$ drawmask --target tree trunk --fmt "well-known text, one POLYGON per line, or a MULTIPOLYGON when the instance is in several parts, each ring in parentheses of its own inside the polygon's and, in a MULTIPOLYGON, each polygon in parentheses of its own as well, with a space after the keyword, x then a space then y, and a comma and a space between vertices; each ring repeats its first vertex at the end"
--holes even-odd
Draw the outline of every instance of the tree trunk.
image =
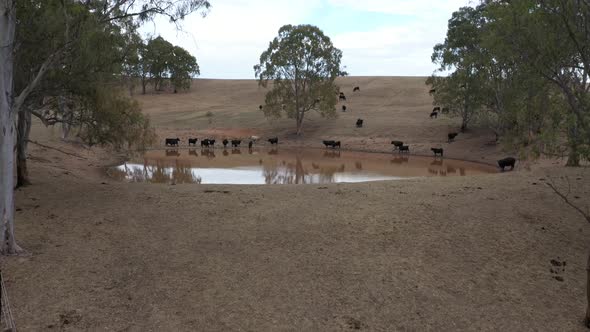
POLYGON ((142 94, 145 95, 146 93, 147 78, 146 77, 142 77, 142 94))
POLYGON ((588 328, 590 328, 590 253, 588 257, 587 268, 587 308, 585 320, 585 323, 588 328))
POLYGON ((27 161, 27 153, 28 141, 30 132, 31 124, 31 113, 24 108, 20 110, 18 117, 17 138, 17 183, 16 187, 26 186, 30 184, 28 172, 27 161))
POLYGON ((571 167, 579 167, 580 165, 580 154, 577 148, 575 147, 571 147, 571 149, 569 153, 567 163, 566 161, 566 166, 571 167))
POLYGON ((580 167, 580 158, 581 154, 579 148, 579 131, 576 125, 572 125, 568 131, 568 138, 570 150, 566 166, 571 167, 580 167))
POLYGON ((303 114, 298 113, 297 117, 296 118, 296 125, 297 129, 296 133, 298 137, 300 135, 302 131, 303 115, 303 114))
POLYGON ((59 95, 58 100, 58 105, 60 112, 62 115, 62 139, 65 140, 69 135, 71 128, 73 115, 71 109, 66 105, 66 101, 64 97, 59 95))
POLYGON ((14 54, 14 43, 16 19, 15 6, 12 0, 0 1, 0 124, 0 254, 17 254, 20 250, 14 238, 14 161, 15 126, 15 116, 13 106, 14 101, 13 80, 14 54))
POLYGON ((465 120, 466 119, 463 119, 460 129, 460 130, 462 133, 466 131, 465 130, 467 129, 467 124, 465 120))

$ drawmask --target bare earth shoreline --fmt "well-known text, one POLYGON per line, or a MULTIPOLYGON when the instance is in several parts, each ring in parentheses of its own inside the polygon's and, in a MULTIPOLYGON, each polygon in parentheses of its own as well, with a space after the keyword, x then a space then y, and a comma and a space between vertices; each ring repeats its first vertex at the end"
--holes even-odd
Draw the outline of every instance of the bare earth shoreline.
MULTIPOLYGON (((411 330, 511 330, 584 331, 586 264, 590 235, 590 226, 547 187, 549 180, 566 189, 565 175, 571 182, 570 198, 588 208, 590 187, 588 169, 564 168, 551 162, 518 164, 517 171, 469 177, 435 178, 353 184, 256 186, 242 185, 174 185, 124 184, 105 177, 103 169, 121 157, 104 149, 87 149, 58 141, 49 131, 36 126, 32 138, 79 155, 75 157, 32 145, 30 159, 33 185, 17 191, 17 240, 31 255, 27 257, 2 257, 2 268, 18 330, 232 330, 337 330, 359 329, 375 331, 411 330), (553 266, 551 260, 567 263, 561 267, 553 266)), ((195 92, 175 96, 159 95, 138 97, 155 122, 160 136, 210 134, 213 127, 219 135, 230 135, 234 129, 249 128, 244 134, 281 137, 283 146, 315 146, 323 136, 341 138, 349 150, 388 151, 387 141, 401 136, 415 147, 412 153, 425 154, 434 143, 444 146, 450 157, 490 163, 507 153, 487 144, 489 137, 476 129, 449 145, 439 139, 457 124, 455 119, 425 120, 430 107, 426 85, 412 78, 350 78, 346 78, 342 86, 360 85, 363 100, 351 98, 350 107, 355 113, 310 123, 304 138, 296 140, 289 136, 291 121, 268 122, 246 108, 257 109, 262 94, 253 82, 198 80, 195 92), (231 107, 216 112, 212 124, 205 118, 190 115, 216 108, 222 101, 231 107), (347 125, 361 113, 370 125, 361 132, 347 125), (405 96, 396 92, 403 87, 405 96)))

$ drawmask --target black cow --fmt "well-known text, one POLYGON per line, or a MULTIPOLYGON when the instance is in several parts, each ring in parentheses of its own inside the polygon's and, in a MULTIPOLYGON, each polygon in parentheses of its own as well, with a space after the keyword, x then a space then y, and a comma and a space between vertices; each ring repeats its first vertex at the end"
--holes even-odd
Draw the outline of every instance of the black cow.
POLYGON ((395 146, 394 147, 399 149, 400 146, 403 146, 403 142, 401 141, 391 141, 391 144, 395 146))
POLYGON ((430 113, 430 118, 437 118, 438 114, 436 111, 434 111, 430 113))
POLYGON ((346 101, 346 97, 345 97, 344 93, 340 92, 339 97, 339 101, 346 101))
POLYGON ((214 139, 209 139, 209 145, 214 146, 216 140, 214 139))
POLYGON ((251 149, 252 149, 253 143, 253 142, 251 139, 248 144, 248 148, 251 149))
POLYGON ((341 142, 339 141, 330 140, 326 140, 322 142, 326 147, 331 146, 332 148, 336 148, 336 147, 340 148, 341 146, 341 142))
POLYGON ((440 107, 434 107, 432 111, 433 112, 439 112, 440 111, 440 107))
POLYGON ((443 148, 431 148, 431 152, 432 150, 434 154, 435 156, 436 157, 439 153, 442 158, 443 154, 443 148))
POLYGON ((323 143, 325 146, 326 147, 332 146, 335 142, 334 140, 323 140, 323 143))
POLYGON ((201 142, 201 147, 208 147, 210 144, 210 140, 208 139, 202 139, 201 142))
POLYGON ((196 144, 198 140, 197 138, 190 138, 189 137, 188 142, 189 147, 192 143, 192 145, 196 145, 196 144))
POLYGON ((454 141, 455 137, 459 134, 457 133, 449 133, 448 136, 448 142, 450 142, 454 141))
POLYGON ((269 142, 272 144, 270 145, 278 144, 278 139, 279 138, 276 137, 268 139, 268 143, 269 142))
POLYGON ((353 89, 353 92, 360 91, 360 87, 359 86, 355 86, 353 89))
POLYGON ((231 141, 232 147, 239 147, 241 143, 241 140, 233 140, 231 141))
POLYGON ((512 168, 509 170, 513 170, 515 165, 516 159, 512 157, 508 157, 497 161, 500 168, 504 171, 504 168, 509 166, 512 168))
POLYGON ((226 139, 223 139, 222 143, 225 149, 226 146, 227 148, 227 144, 230 142, 226 139))
POLYGON ((180 141, 180 139, 178 138, 166 138, 165 141, 165 145, 168 146, 178 146, 180 141))
POLYGON ((357 128, 361 128, 363 125, 363 119, 359 119, 361 118, 357 119, 356 126, 357 128))
POLYGON ((346 105, 342 105, 342 111, 345 112, 346 112, 346 108, 347 109, 346 105))
POLYGON ((263 109, 263 105, 259 105, 259 109, 262 110, 263 109))
POLYGON ((430 89, 429 92, 429 94, 432 94, 436 92, 436 89, 430 89))
POLYGON ((405 152, 409 153, 410 152, 409 150, 409 146, 407 145, 403 145, 399 147, 399 152, 402 153, 400 152, 405 152))

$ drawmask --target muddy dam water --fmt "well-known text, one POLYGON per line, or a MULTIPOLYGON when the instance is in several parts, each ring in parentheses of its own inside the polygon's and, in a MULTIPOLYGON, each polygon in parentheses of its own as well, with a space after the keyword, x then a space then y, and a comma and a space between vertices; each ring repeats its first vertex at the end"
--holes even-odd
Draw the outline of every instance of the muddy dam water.
POLYGON ((174 149, 149 151, 142 156, 108 170, 109 176, 122 181, 133 182, 166 183, 239 184, 307 184, 359 182, 386 180, 395 180, 414 177, 452 176, 462 176, 495 173, 498 169, 490 165, 438 157, 426 157, 395 153, 370 153, 343 151, 331 149, 296 149, 286 148, 264 149, 221 149, 174 149))

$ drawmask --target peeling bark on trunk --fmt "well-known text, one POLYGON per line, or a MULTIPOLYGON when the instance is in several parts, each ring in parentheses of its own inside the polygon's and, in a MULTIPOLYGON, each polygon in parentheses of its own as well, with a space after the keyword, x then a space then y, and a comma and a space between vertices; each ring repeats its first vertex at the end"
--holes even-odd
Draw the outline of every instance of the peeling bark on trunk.
POLYGON ((14 238, 14 168, 15 161, 14 154, 15 137, 16 133, 15 124, 13 78, 14 56, 13 49, 16 21, 15 5, 12 0, 0 1, 0 124, 0 254, 17 254, 20 250, 14 238))
POLYGON ((586 313, 585 322, 586 326, 590 329, 590 253, 588 257, 587 268, 587 309, 586 313))
POLYGON ((30 184, 28 173, 27 160, 27 153, 28 141, 30 132, 31 124, 31 113, 23 108, 19 113, 18 119, 17 138, 17 187, 26 186, 30 184))

